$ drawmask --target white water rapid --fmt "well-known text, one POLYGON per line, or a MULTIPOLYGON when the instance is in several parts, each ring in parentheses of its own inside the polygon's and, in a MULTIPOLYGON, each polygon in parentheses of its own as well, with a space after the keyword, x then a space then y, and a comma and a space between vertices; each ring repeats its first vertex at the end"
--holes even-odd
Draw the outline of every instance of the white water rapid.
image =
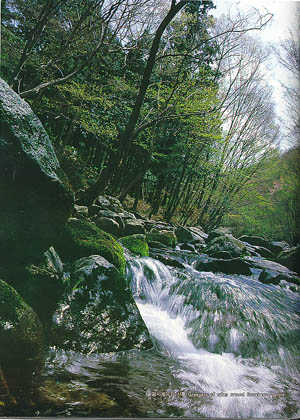
POLYGON ((288 322, 290 314, 284 313, 287 302, 287 295, 273 287, 264 289, 256 279, 246 279, 241 276, 222 276, 209 273, 198 273, 189 266, 184 275, 174 269, 170 269, 158 261, 150 258, 144 258, 133 262, 130 267, 132 289, 142 316, 151 334, 157 341, 160 351, 179 362, 179 367, 173 373, 182 385, 175 393, 170 389, 162 389, 148 390, 149 397, 162 398, 168 403, 183 408, 185 416, 253 418, 279 418, 286 415, 289 407, 296 404, 296 394, 299 389, 299 382, 293 374, 293 366, 284 357, 292 358, 290 348, 284 348, 284 343, 289 345, 286 339, 280 340, 281 334, 279 320, 285 315, 288 322), (277 313, 272 315, 270 304, 273 298, 277 313), (203 338, 192 340, 198 335, 203 338))

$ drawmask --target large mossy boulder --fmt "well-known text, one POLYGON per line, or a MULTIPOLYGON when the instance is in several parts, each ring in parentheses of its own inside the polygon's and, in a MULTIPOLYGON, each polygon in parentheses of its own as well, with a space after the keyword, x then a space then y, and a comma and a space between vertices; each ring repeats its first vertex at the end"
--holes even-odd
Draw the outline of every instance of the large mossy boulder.
POLYGON ((218 254, 218 253, 226 251, 234 258, 243 256, 247 254, 246 245, 241 241, 235 238, 231 234, 227 234, 216 237, 210 241, 205 251, 209 255, 213 256, 218 254))
POLYGON ((0 265, 9 261, 28 261, 39 256, 51 246, 54 239, 68 218, 73 204, 73 194, 69 188, 56 156, 50 140, 40 121, 31 110, 30 106, 15 93, 1 78, 0 81, 0 202, 0 265))
POLYGON ((53 344, 65 350, 72 350, 84 353, 101 353, 114 352, 132 349, 144 349, 152 347, 152 343, 147 328, 144 323, 125 279, 115 267, 102 257, 94 255, 87 258, 82 258, 72 263, 70 278, 70 291, 61 302, 60 307, 54 316, 55 322, 52 332, 53 344))
POLYGON ((2 280, 0 280, 0 368, 2 368, 3 375, 0 381, 0 400, 1 400, 3 389, 3 385, 5 380, 9 392, 19 405, 25 405, 29 403, 32 390, 34 389, 36 379, 43 365, 44 352, 43 349, 43 336, 42 327, 38 317, 32 309, 28 306, 17 292, 12 287, 2 280))
POLYGON ((70 218, 66 224, 63 230, 57 239, 55 247, 61 256, 65 261, 72 262, 82 257, 93 255, 99 255, 105 258, 111 263, 122 273, 124 273, 126 264, 123 249, 119 243, 109 234, 103 231, 94 224, 94 223, 73 218, 70 218))
POLYGON ((120 238, 119 241, 121 244, 135 255, 142 257, 148 257, 149 255, 149 247, 147 242, 146 241, 146 236, 137 234, 136 235, 132 235, 120 238))

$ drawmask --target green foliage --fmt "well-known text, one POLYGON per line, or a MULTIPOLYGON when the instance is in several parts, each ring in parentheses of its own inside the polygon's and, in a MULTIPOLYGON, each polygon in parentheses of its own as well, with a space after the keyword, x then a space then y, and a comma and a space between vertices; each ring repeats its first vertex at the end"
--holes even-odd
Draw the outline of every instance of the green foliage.
POLYGON ((254 234, 275 240, 285 240, 288 242, 297 244, 300 240, 299 227, 300 208, 299 205, 300 194, 299 173, 299 150, 292 149, 280 155, 276 154, 270 160, 264 170, 243 188, 232 203, 232 209, 225 219, 225 224, 233 228, 235 235, 246 234, 254 234))

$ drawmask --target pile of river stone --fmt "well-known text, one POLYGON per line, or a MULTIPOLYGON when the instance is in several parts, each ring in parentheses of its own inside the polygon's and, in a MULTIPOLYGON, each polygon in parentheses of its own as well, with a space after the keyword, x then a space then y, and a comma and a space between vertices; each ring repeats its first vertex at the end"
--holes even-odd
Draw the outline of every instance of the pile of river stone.
POLYGON ((266 283, 299 285, 299 247, 290 248, 288 244, 281 242, 269 242, 261 238, 245 236, 237 239, 224 230, 217 230, 207 234, 199 227, 184 227, 147 219, 137 213, 126 211, 117 199, 109 196, 99 196, 90 207, 75 205, 71 187, 61 169, 48 136, 41 124, 28 105, 0 79, 0 188, 1 194, 0 219, 0 414, 12 414, 15 407, 30 407, 37 391, 39 375, 43 368, 44 352, 47 346, 84 353, 112 352, 133 349, 146 349, 152 346, 151 338, 138 310, 125 277, 126 259, 130 254, 143 257, 152 256, 171 266, 184 269, 184 262, 194 255, 198 257, 196 266, 198 270, 250 275, 257 269, 260 281, 266 283))
POLYGON ((117 199, 109 196, 99 196, 89 208, 84 206, 74 205, 74 215, 79 219, 88 220, 105 231, 119 238, 119 243, 128 244, 129 251, 134 239, 146 242, 150 249, 150 255, 171 266, 184 268, 184 264, 176 257, 177 253, 171 250, 183 250, 187 258, 192 254, 196 254, 200 257, 195 268, 202 271, 222 272, 228 274, 237 274, 252 275, 255 271, 260 270, 259 280, 264 283, 277 284, 282 280, 298 285, 299 283, 298 276, 300 272, 300 246, 292 247, 285 242, 269 241, 261 237, 243 235, 237 239, 224 228, 213 230, 209 234, 205 233, 201 227, 185 227, 147 219, 136 212, 132 213, 125 210, 117 199), (130 235, 132 240, 128 241, 130 235))

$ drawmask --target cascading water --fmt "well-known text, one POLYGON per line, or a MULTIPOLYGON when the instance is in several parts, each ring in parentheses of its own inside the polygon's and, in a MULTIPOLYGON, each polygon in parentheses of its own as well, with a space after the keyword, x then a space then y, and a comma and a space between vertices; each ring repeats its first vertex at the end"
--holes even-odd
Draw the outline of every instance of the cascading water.
MULTIPOLYGON (((58 383, 69 381, 74 389, 80 389, 83 394, 102 392, 114 400, 115 406, 99 414, 105 417, 174 417, 297 418, 300 413, 298 398, 300 386, 299 375, 299 294, 279 286, 261 284, 257 279, 257 274, 248 277, 239 275, 223 275, 196 271, 193 267, 193 262, 185 263, 185 269, 169 268, 154 258, 129 259, 127 273, 138 308, 153 338, 154 349, 139 351, 134 350, 112 354, 93 354, 85 356, 73 352, 50 351, 47 377, 58 383)), ((84 411, 80 412, 80 403, 75 401, 55 415, 92 415, 84 411)))
POLYGON ((299 353, 298 340, 299 313, 297 309, 297 298, 294 293, 275 286, 262 285, 256 279, 243 276, 223 276, 210 273, 199 273, 190 266, 186 266, 185 272, 168 268, 158 261, 150 258, 133 261, 129 270, 132 283, 132 289, 142 316, 151 333, 158 342, 160 349, 179 362, 179 367, 174 374, 181 383, 181 388, 176 400, 176 394, 169 390, 160 390, 153 394, 162 396, 184 409, 185 416, 195 415, 209 417, 280 417, 299 413, 296 403, 299 389, 299 374, 297 359, 299 353))

